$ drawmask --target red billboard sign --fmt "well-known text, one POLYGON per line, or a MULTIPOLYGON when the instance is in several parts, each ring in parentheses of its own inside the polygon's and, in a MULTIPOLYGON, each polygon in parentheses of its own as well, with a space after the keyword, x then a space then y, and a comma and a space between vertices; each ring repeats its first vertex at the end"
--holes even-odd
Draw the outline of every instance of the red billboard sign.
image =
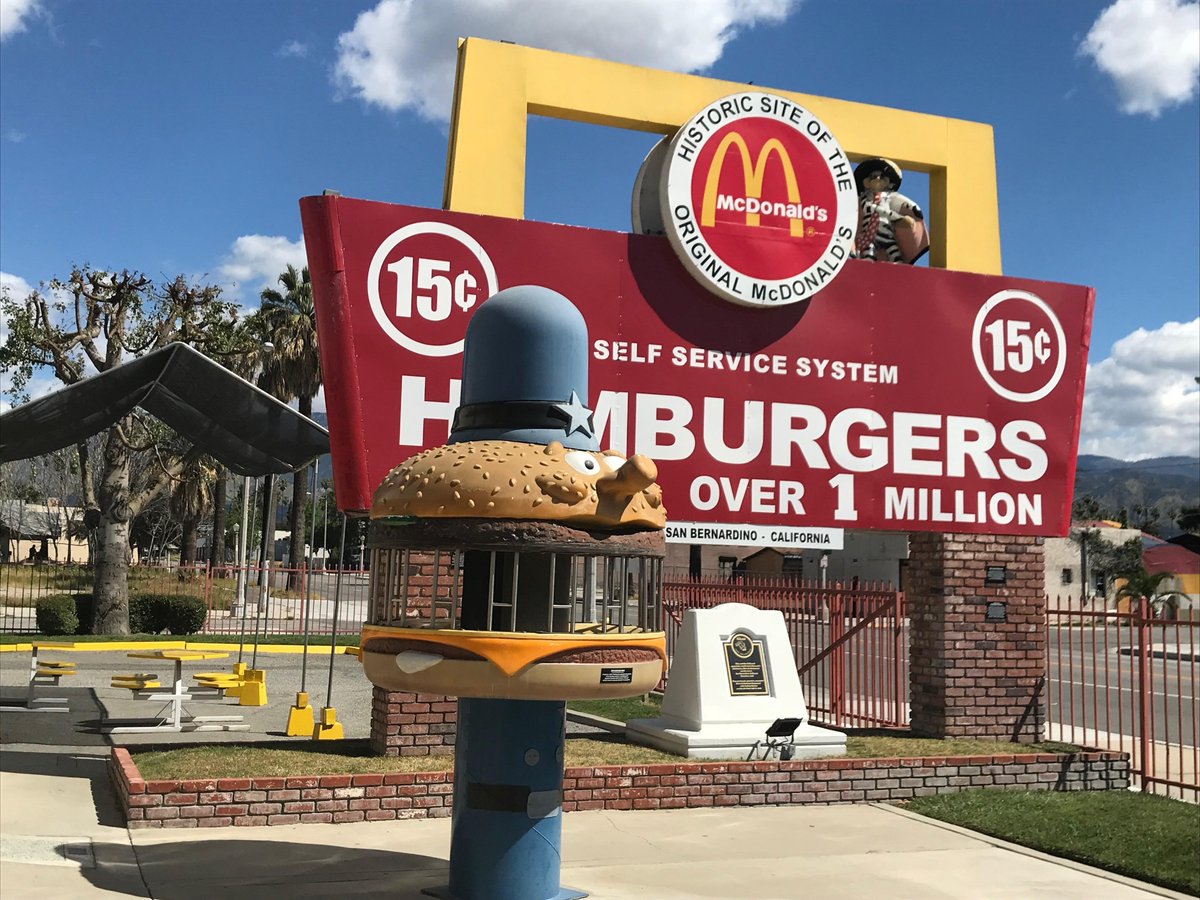
POLYGON ((1042 534, 1067 533, 1094 291, 1085 287, 853 260, 813 299, 769 309, 734 305, 711 294, 687 273, 664 238, 330 197, 309 197, 300 205, 316 302, 338 505, 351 511, 368 509, 373 490, 391 467, 421 449, 444 442, 458 403, 462 338, 471 313, 494 291, 520 284, 540 284, 564 294, 582 311, 589 328, 590 403, 602 447, 655 458, 670 520, 731 525, 1042 534))

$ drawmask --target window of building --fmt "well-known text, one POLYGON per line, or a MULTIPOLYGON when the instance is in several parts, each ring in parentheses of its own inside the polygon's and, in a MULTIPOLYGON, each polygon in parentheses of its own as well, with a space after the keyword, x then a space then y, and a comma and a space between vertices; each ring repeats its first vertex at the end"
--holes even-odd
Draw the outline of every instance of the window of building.
POLYGON ((720 577, 727 579, 731 577, 733 573, 737 558, 733 556, 720 556, 718 559, 718 566, 720 577))
POLYGON ((1068 568, 1063 568, 1061 571, 1061 585, 1069 585, 1072 583, 1073 577, 1072 569, 1068 568))

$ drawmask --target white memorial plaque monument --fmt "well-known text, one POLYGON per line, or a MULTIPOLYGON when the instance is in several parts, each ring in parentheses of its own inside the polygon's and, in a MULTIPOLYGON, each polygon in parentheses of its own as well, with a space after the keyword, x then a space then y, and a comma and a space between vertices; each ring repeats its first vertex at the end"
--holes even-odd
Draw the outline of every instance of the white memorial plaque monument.
POLYGON ((761 610, 745 604, 730 603, 707 609, 686 610, 659 719, 633 719, 626 724, 629 739, 681 756, 723 759, 748 759, 765 740, 767 729, 778 719, 801 719, 792 739, 795 759, 845 754, 845 734, 810 724, 795 662, 782 613, 776 610, 761 610))

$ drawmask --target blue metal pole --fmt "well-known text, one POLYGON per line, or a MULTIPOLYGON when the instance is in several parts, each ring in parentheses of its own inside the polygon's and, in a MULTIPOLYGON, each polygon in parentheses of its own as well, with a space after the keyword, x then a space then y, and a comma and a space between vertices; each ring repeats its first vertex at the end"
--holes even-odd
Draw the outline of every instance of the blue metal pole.
POLYGON ((560 887, 563 754, 565 722, 565 701, 496 700, 464 697, 458 703, 455 778, 448 892, 440 895, 462 900, 567 900, 587 894, 560 887))

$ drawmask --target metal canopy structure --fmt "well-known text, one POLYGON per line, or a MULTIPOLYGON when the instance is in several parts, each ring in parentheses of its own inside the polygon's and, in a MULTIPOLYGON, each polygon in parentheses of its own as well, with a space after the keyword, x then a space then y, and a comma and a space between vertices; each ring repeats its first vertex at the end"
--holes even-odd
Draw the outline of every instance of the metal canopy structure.
POLYGON ((114 424, 133 409, 140 408, 153 415, 239 475, 256 476, 293 472, 329 450, 328 430, 182 342, 171 344, 0 415, 0 463, 29 458, 77 444, 114 424))

